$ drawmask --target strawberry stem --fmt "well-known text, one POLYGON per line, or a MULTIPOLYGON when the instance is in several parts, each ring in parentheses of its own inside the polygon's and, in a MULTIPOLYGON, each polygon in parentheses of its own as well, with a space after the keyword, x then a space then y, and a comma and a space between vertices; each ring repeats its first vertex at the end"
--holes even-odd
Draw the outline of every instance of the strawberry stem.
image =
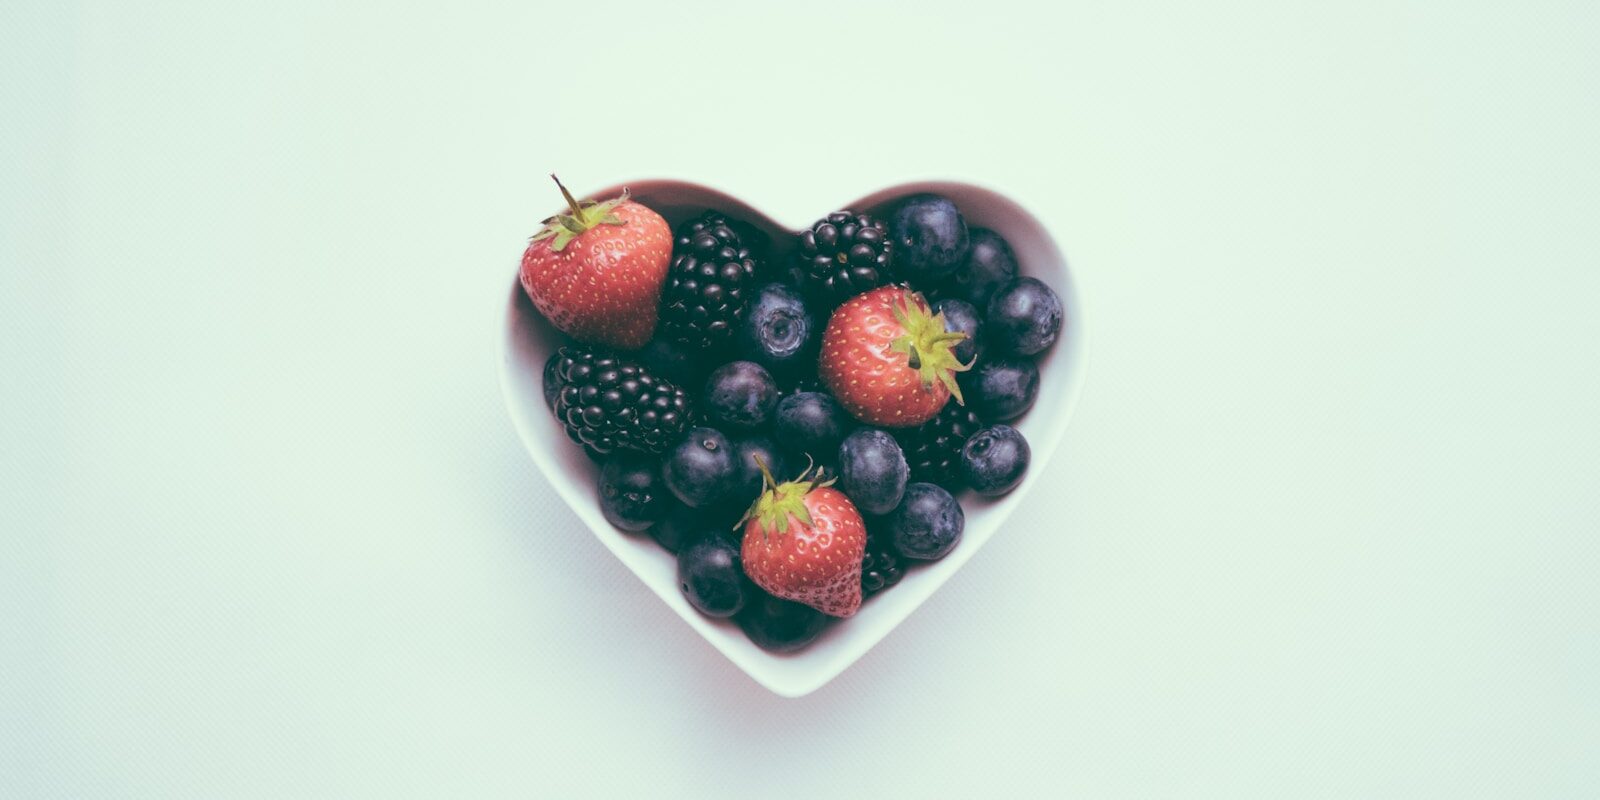
POLYGON ((776 487, 777 483, 764 459, 759 455, 754 455, 753 457, 763 477, 763 491, 776 487))
POLYGON ((550 249, 555 252, 561 252, 572 240, 598 225, 622 225, 626 222, 614 212, 615 208, 628 200, 628 193, 625 188, 621 196, 597 203, 593 201, 579 202, 553 173, 549 176, 555 181, 568 206, 569 212, 559 214, 546 220, 542 229, 532 237, 531 241, 550 240, 550 249))
POLYGON ((971 369, 972 363, 962 364, 954 355, 953 347, 968 337, 965 333, 947 331, 943 313, 934 313, 920 293, 908 292, 901 298, 899 306, 891 302, 891 311, 905 332, 890 343, 890 351, 906 355, 907 367, 916 371, 924 388, 929 388, 936 382, 945 385, 959 405, 965 403, 954 374, 971 369))
POLYGON ((780 534, 787 532, 792 518, 794 522, 805 528, 811 528, 814 522, 804 504, 804 499, 811 491, 832 485, 836 478, 823 479, 820 471, 812 475, 812 464, 796 479, 781 483, 776 482, 764 460, 756 456, 756 462, 763 475, 764 483, 763 490, 736 525, 735 529, 755 519, 765 541, 773 531, 780 534))
POLYGON ((568 205, 574 217, 583 220, 584 214, 578 202, 566 187, 562 184, 557 176, 553 172, 549 175, 555 182, 568 205))

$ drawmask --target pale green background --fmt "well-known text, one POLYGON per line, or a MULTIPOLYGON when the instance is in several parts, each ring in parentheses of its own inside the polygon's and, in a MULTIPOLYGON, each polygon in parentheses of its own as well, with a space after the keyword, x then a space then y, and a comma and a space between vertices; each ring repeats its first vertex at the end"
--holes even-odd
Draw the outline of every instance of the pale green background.
POLYGON ((912 796, 1580 798, 1600 795, 1600 562, 1600 192, 1600 30, 1592 3, 1074 3, 1055 11, 996 3, 837 9, 811 4, 462 3, 430 9, 321 3, 8 3, 0 20, 0 798, 912 796), (966 570, 839 681, 798 702, 770 696, 712 650, 585 533, 536 474, 500 407, 492 344, 520 244, 556 200, 543 174, 555 168, 579 190, 637 176, 679 176, 727 187, 797 224, 882 184, 931 175, 978 180, 1012 193, 1060 230, 1095 329, 1088 389, 1046 486, 966 570))

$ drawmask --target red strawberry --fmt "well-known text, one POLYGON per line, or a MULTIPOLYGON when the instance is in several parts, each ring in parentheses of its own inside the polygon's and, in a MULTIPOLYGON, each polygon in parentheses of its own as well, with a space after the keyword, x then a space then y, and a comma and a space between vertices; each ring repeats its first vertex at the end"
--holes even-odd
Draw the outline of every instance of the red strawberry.
POLYGON ((865 525, 857 509, 843 493, 830 487, 834 480, 820 481, 820 474, 808 480, 804 473, 796 480, 776 485, 768 468, 757 459, 764 477, 764 490, 746 514, 741 556, 745 572, 758 586, 774 596, 803 603, 831 616, 848 617, 856 613, 862 601, 861 583, 866 534, 865 525))
POLYGON ((671 255, 672 237, 669 225, 659 214, 623 195, 603 202, 578 201, 557 181, 570 210, 545 220, 543 229, 533 237, 521 261, 520 282, 535 306, 557 329, 582 342, 626 349, 640 348, 652 337, 671 255))
POLYGON ((969 369, 971 364, 960 364, 953 352, 954 345, 967 337, 964 333, 947 332, 942 312, 934 315, 922 295, 902 286, 884 286, 856 296, 835 310, 823 335, 819 365, 820 376, 847 411, 865 423, 886 427, 914 427, 936 416, 952 395, 963 403, 955 373, 969 369))

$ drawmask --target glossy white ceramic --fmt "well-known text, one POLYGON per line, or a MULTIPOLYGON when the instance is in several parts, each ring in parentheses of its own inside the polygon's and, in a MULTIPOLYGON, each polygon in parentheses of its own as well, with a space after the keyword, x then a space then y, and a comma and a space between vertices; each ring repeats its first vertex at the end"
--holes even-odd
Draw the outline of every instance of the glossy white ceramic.
MULTIPOLYGON (((597 468, 569 441, 543 403, 541 370, 558 336, 534 310, 517 281, 515 258, 500 345, 502 386, 509 413, 534 462, 573 511, 609 549, 704 638, 758 682, 780 695, 795 697, 812 692, 842 672, 903 621, 998 532, 1011 512, 1038 487, 1043 465, 1054 456, 1086 376, 1087 339, 1082 301, 1051 228, 997 191, 960 182, 915 182, 882 189, 838 207, 872 212, 911 192, 932 191, 951 197, 958 204, 970 225, 996 229, 1011 245, 1025 274, 1040 278, 1061 294, 1066 319, 1060 340, 1038 359, 1042 378, 1039 398, 1032 410, 1016 424, 1030 442, 1033 462, 1025 482, 1004 498, 988 502, 969 493, 961 497, 967 517, 963 539, 956 549, 941 561, 911 569, 899 586, 867 601, 855 617, 832 624, 815 643, 797 654, 775 655, 759 649, 730 621, 709 619, 696 612, 681 595, 676 578, 676 561, 646 535, 629 535, 609 525, 600 513, 595 485, 597 468)), ((772 238, 776 258, 784 255, 796 231, 832 209, 785 209, 782 223, 730 194, 690 182, 670 180, 639 180, 579 195, 586 197, 614 197, 625 185, 635 199, 663 214, 673 226, 710 207, 751 223, 772 238)))

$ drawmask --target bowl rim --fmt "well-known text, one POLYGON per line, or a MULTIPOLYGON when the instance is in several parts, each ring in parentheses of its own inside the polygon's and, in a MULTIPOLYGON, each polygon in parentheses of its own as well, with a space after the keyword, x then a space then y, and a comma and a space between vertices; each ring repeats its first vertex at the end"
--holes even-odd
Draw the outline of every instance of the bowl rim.
MULTIPOLYGON (((999 500, 984 501, 984 508, 996 507, 992 530, 975 546, 959 547, 939 563, 951 562, 921 594, 875 636, 819 663, 815 669, 800 671, 774 669, 780 664, 806 660, 810 647, 793 654, 774 654, 755 647, 726 647, 715 631, 725 620, 710 620, 692 609, 676 590, 675 580, 663 587, 633 566, 632 555, 624 550, 627 535, 607 524, 589 498, 581 495, 575 482, 551 479, 564 471, 555 454, 547 452, 523 412, 524 398, 515 391, 513 371, 521 373, 514 349, 517 340, 519 307, 527 303, 520 281, 519 254, 509 297, 500 295, 501 315, 495 347, 501 396, 520 441, 548 484, 612 554, 707 642, 760 685, 781 696, 795 698, 809 694, 834 679, 882 641, 960 569, 1010 517, 1041 469, 1033 469, 1018 490, 999 500)), ((969 195, 975 191, 1008 208, 1006 213, 1019 215, 1045 235, 1044 244, 1059 264, 1063 285, 1050 285, 1061 296, 1069 324, 1067 341, 1057 341, 1052 350, 1070 350, 1072 367, 1053 412, 1063 418, 1047 442, 1032 442, 1034 451, 1052 458, 1073 418, 1089 371, 1091 330, 1078 281, 1053 228, 1045 224, 1014 196, 977 182, 934 178, 897 182, 873 191, 842 208, 874 208, 894 199, 922 192, 969 195)), ((753 217, 773 229, 790 234, 800 231, 726 190, 696 181, 662 177, 622 181, 578 197, 613 197, 629 187, 638 197, 663 188, 714 196, 719 208, 738 208, 734 215, 753 217)))

